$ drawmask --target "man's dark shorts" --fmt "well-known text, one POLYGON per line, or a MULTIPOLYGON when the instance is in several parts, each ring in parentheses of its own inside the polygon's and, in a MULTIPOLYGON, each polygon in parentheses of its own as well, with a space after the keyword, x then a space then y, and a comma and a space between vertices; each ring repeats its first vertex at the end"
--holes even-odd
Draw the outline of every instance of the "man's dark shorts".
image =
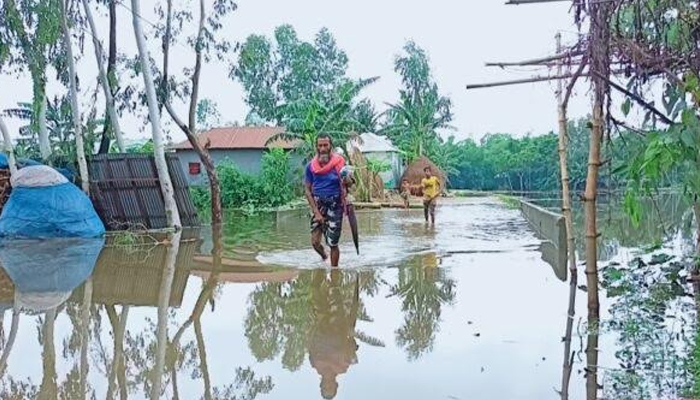
POLYGON ((435 198, 428 200, 429 199, 424 199, 423 203, 424 209, 425 210, 431 213, 431 214, 436 212, 435 211, 437 204, 437 198, 435 198))
POLYGON ((339 196, 325 198, 315 197, 315 201, 319 210, 319 211, 325 220, 325 224, 321 225, 315 220, 313 214, 311 217, 311 230, 312 232, 318 229, 322 229, 325 239, 327 245, 331 247, 337 247, 340 240, 342 229, 342 223, 343 215, 342 204, 339 196))

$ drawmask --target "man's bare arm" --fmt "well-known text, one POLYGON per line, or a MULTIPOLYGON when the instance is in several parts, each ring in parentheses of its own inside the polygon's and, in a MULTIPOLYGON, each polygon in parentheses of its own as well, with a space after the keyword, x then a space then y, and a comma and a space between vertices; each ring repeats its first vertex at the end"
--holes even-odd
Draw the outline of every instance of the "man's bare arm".
POLYGON ((305 183, 305 195, 308 203, 314 216, 317 221, 322 222, 323 218, 319 210, 315 200, 312 193, 312 187, 310 183, 305 183))

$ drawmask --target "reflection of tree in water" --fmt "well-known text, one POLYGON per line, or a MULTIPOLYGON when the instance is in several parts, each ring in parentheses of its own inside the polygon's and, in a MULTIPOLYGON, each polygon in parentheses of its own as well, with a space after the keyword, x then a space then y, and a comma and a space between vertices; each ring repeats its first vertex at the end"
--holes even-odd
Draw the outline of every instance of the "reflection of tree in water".
POLYGON ((398 345, 405 348, 410 360, 417 359, 427 352, 431 351, 433 347, 436 333, 439 329, 439 325, 442 305, 452 303, 455 296, 455 282, 446 276, 445 270, 438 267, 438 259, 436 255, 431 253, 412 259, 404 266, 399 269, 398 283, 390 289, 392 295, 402 299, 402 310, 404 314, 404 323, 396 332, 396 340, 398 345))
MULTIPOLYGON (((143 386, 144 393, 151 393, 151 398, 157 398, 165 393, 167 387, 172 387, 172 398, 179 399, 179 391, 177 382, 178 374, 184 370, 194 379, 202 379, 204 386, 202 399, 251 400, 262 394, 269 393, 273 387, 271 377, 257 378, 250 368, 236 368, 233 383, 212 387, 208 365, 205 338, 201 323, 201 319, 208 303, 214 308, 214 299, 220 285, 219 276, 221 265, 222 249, 220 235, 215 228, 214 238, 213 269, 208 279, 202 283, 202 288, 190 315, 182 325, 173 324, 174 312, 167 307, 170 296, 168 285, 161 286, 159 305, 159 317, 164 320, 157 324, 149 320, 148 329, 135 335, 127 334, 126 341, 126 361, 134 378, 134 385, 143 386), (184 334, 194 325, 195 340, 182 341, 184 334), (174 329, 175 333, 172 339, 168 338, 169 327, 174 329)), ((163 282, 171 280, 172 276, 168 277, 168 265, 163 275, 163 282)), ((173 261, 177 258, 172 256, 173 261)))
POLYGON ((616 333, 618 337, 618 350, 615 355, 620 368, 606 372, 604 384, 606 398, 637 400, 660 398, 681 394, 686 387, 691 377, 686 365, 686 355, 694 336, 695 318, 695 307, 684 279, 685 263, 673 261, 666 255, 656 255, 646 262, 637 257, 627 267, 612 264, 603 269, 603 286, 612 302, 610 308, 611 320, 602 327, 616 333))
MULTIPOLYGON (((103 306, 91 304, 92 286, 90 279, 82 289, 84 294, 76 301, 69 301, 57 309, 50 310, 44 315, 36 316, 38 340, 41 346, 42 380, 34 383, 30 378, 20 379, 5 374, 0 382, 0 399, 95 399, 94 387, 107 386, 107 399, 135 397, 144 398, 160 398, 172 388, 166 397, 178 399, 176 380, 178 372, 186 372, 191 377, 206 382, 203 399, 251 400, 272 390, 272 382, 270 377, 258 378, 250 368, 238 368, 230 371, 232 378, 221 386, 211 386, 206 360, 204 333, 200 321, 206 305, 211 303, 219 285, 217 272, 213 274, 203 285, 194 309, 183 327, 175 323, 176 313, 168 304, 171 286, 178 246, 169 245, 167 249, 168 257, 162 266, 158 314, 166 323, 165 328, 154 319, 146 319, 145 327, 137 331, 125 329, 129 306, 122 306, 120 314, 113 304, 103 306), (167 332, 184 331, 195 325, 195 339, 179 341, 168 341, 167 332), (64 337, 55 337, 56 318, 65 318, 73 326, 64 337), (106 349, 102 340, 110 326, 115 350, 112 354, 106 349), (91 383, 102 373, 107 383, 87 384, 88 361, 93 370, 91 383), (61 377, 57 372, 56 363, 68 366, 67 374, 61 377), (104 318, 103 309, 107 312, 108 321, 104 318)), ((2 331, 0 331, 0 345, 6 344, 2 331)))
MULTIPOLYGON (((252 354, 260 361, 273 359, 281 354, 282 365, 289 370, 295 371, 302 365, 308 350, 309 338, 322 322, 319 315, 311 310, 323 309, 319 302, 331 294, 326 291, 327 282, 319 277, 326 271, 304 271, 293 281, 282 283, 266 283, 258 286, 250 295, 248 314, 245 321, 246 334, 252 354)), ((375 271, 349 271, 337 270, 335 274, 334 293, 352 299, 357 285, 358 294, 372 296, 377 293, 382 282, 375 271)), ((353 319, 372 322, 361 300, 358 296, 353 319)), ((354 332, 357 339, 374 346, 382 346, 383 342, 359 332, 354 332)), ((344 308, 332 311, 337 313, 347 312, 344 308)))

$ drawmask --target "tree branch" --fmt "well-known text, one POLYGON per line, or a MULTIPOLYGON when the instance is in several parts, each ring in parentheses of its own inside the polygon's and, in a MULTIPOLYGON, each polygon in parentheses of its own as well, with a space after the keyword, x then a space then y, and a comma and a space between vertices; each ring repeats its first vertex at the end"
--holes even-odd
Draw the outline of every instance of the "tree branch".
POLYGON ((189 113, 189 128, 194 134, 196 131, 196 112, 198 100, 199 83, 200 79, 202 63, 202 42, 204 33, 205 11, 205 7, 204 0, 200 0, 200 15, 197 39, 196 38, 195 46, 196 58, 194 70, 192 78, 192 86, 189 113))
POLYGON ((585 56, 576 72, 574 74, 566 89, 562 103, 562 105, 565 110, 568 108, 568 104, 574 87, 577 81, 582 74, 584 69, 588 62, 588 58, 585 56))
POLYGON ((662 113, 652 105, 639 96, 629 91, 623 87, 613 82, 609 79, 601 74, 593 70, 593 74, 607 83, 611 87, 624 94, 655 115, 661 119, 665 123, 669 125, 674 125, 674 121, 673 121, 664 114, 662 113))

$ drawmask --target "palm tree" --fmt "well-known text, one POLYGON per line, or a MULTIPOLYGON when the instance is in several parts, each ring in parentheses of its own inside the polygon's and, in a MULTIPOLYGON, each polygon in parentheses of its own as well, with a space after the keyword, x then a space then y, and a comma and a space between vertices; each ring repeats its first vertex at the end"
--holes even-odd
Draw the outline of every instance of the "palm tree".
POLYGON ((320 133, 326 133, 331 136, 335 145, 341 148, 348 155, 346 143, 356 137, 356 128, 362 125, 357 119, 356 106, 354 100, 362 90, 378 80, 378 77, 360 80, 356 82, 348 81, 341 85, 327 98, 320 95, 315 95, 309 99, 304 99, 280 106, 279 111, 282 123, 286 128, 285 132, 275 135, 269 139, 268 144, 281 140, 292 142, 298 142, 297 152, 309 160, 315 153, 315 145, 316 139, 320 133))
POLYGON ((432 145, 439 140, 438 129, 455 129, 448 123, 452 120, 451 99, 439 95, 437 85, 433 84, 424 94, 420 95, 410 93, 405 90, 401 90, 400 101, 395 104, 388 104, 388 122, 382 131, 404 152, 409 163, 421 156, 431 156, 428 152, 432 145))

